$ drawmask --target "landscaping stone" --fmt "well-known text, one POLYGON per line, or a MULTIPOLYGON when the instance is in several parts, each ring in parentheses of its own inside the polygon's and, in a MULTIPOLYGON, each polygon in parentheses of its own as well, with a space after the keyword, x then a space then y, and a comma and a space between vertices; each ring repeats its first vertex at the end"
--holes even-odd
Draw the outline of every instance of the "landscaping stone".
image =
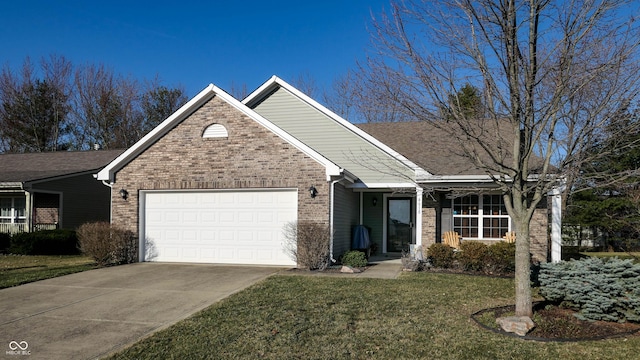
POLYGON ((343 273, 359 273, 363 272, 359 269, 350 267, 345 265, 344 267, 343 265, 340 271, 343 273))
POLYGON ((511 316, 507 317, 497 318, 496 321, 504 331, 516 334, 520 336, 524 336, 535 327, 534 323, 529 317, 525 316, 511 316))

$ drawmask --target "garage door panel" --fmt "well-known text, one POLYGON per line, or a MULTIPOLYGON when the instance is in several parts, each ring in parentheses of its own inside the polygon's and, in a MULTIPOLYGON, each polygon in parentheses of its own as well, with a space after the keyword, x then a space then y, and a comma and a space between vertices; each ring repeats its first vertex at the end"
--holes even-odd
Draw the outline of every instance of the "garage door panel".
POLYGON ((154 258, 147 260, 162 261, 288 265, 294 264, 285 252, 282 243, 282 229, 285 224, 297 219, 297 190, 251 190, 207 192, 194 191, 160 192, 152 192, 144 193, 144 235, 153 242, 154 258))

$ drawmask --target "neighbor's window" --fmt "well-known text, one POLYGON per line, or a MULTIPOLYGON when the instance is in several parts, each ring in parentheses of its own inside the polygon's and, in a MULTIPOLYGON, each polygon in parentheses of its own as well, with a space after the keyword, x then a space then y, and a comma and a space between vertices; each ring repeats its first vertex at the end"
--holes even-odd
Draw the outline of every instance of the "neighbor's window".
POLYGON ((453 224, 454 230, 464 238, 491 239, 501 239, 510 229, 510 219, 506 211, 501 195, 472 195, 453 199, 453 224))
POLYGON ((26 223, 25 210, 25 197, 11 198, 6 197, 4 198, 0 198, 0 223, 26 223))

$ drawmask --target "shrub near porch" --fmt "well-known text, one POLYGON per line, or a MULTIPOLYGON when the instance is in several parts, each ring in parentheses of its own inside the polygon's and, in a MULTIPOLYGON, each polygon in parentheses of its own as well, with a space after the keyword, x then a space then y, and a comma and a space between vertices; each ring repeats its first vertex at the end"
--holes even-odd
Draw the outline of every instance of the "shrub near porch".
POLYGON ((439 243, 431 245, 427 250, 427 257, 433 267, 438 268, 467 271, 482 272, 491 275, 500 275, 513 274, 515 267, 515 243, 510 243, 502 241, 496 243, 488 246, 482 243, 473 241, 463 241, 460 246, 460 250, 456 251, 448 245, 439 243))

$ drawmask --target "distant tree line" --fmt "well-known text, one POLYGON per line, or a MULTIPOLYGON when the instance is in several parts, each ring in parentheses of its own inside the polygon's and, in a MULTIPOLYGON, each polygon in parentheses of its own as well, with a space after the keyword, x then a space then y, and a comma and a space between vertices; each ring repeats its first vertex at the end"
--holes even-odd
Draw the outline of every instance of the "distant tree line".
POLYGON ((5 65, 0 74, 0 152, 13 153, 71 150, 84 150, 98 146, 105 149, 127 148, 188 101, 183 89, 166 87, 157 79, 142 81, 119 74, 102 64, 91 64, 76 66, 62 56, 52 56, 41 59, 37 67, 27 57, 20 69, 14 70, 5 65))

